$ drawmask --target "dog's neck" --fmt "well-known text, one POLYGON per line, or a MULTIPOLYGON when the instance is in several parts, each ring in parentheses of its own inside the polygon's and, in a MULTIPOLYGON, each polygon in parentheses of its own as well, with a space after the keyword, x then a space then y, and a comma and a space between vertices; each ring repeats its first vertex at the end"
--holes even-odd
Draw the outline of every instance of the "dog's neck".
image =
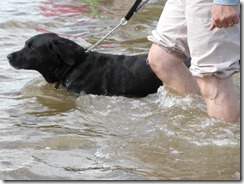
POLYGON ((60 85, 61 84, 65 85, 68 88, 71 82, 75 80, 79 75, 77 75, 72 79, 74 80, 70 81, 67 78, 67 77, 72 70, 78 66, 76 65, 79 65, 81 60, 85 59, 90 52, 86 52, 86 54, 83 54, 79 60, 74 62, 76 63, 73 65, 71 65, 65 64, 58 69, 56 70, 55 75, 57 79, 55 86, 56 89, 59 89, 60 85))
POLYGON ((59 89, 60 85, 66 77, 72 67, 73 66, 69 65, 65 64, 60 71, 55 74, 55 75, 57 78, 58 79, 55 85, 55 88, 58 89, 59 89))

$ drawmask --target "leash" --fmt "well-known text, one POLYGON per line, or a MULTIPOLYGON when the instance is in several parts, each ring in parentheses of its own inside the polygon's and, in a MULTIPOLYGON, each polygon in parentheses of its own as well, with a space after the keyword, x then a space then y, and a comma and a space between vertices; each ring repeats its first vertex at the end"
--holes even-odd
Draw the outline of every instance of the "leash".
MULTIPOLYGON (((121 19, 119 24, 116 26, 103 37, 93 45, 84 52, 86 53, 84 57, 86 57, 90 51, 96 47, 103 41, 111 34, 122 25, 126 25, 127 23, 135 13, 145 5, 150 0, 144 0, 144 2, 141 1, 143 0, 136 0, 134 4, 128 12, 125 17, 121 19)), ((55 88, 58 89, 59 89, 60 85, 65 77, 66 75, 70 70, 73 66, 69 66, 66 68, 61 72, 60 73, 62 74, 58 74, 56 75, 60 75, 60 80, 56 82, 55 88)))
POLYGON ((93 49, 96 47, 103 41, 111 34, 121 26, 123 26, 127 24, 127 23, 134 14, 140 9, 148 2, 149 2, 149 0, 145 0, 143 3, 142 0, 136 0, 134 4, 128 12, 125 17, 121 19, 119 24, 116 26, 103 37, 93 45, 86 50, 86 53, 88 53, 93 49))

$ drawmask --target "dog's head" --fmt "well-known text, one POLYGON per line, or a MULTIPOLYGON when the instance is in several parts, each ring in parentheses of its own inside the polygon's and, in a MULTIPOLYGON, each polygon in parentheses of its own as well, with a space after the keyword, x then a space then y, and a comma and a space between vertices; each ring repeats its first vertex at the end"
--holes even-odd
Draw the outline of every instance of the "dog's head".
POLYGON ((66 65, 71 66, 78 62, 80 57, 85 54, 85 50, 73 41, 60 37, 53 33, 47 33, 43 34, 37 35, 33 37, 26 41, 24 48, 16 52, 11 53, 7 57, 10 63, 14 68, 19 69, 24 69, 35 70, 41 73, 47 82, 52 83, 56 82, 60 80, 57 75, 66 65))

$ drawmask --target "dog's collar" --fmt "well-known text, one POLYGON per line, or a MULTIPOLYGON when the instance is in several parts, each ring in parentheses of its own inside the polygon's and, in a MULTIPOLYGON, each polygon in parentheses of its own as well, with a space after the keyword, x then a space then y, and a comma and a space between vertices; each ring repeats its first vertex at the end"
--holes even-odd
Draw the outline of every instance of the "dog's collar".
POLYGON ((60 85, 65 77, 66 77, 67 73, 69 72, 72 67, 70 64, 67 68, 66 66, 64 70, 62 73, 59 74, 61 74, 59 78, 61 78, 56 82, 55 86, 55 89, 59 89, 60 85))
MULTIPOLYGON (((56 74, 56 76, 58 79, 58 80, 55 85, 55 89, 59 89, 60 85, 65 79, 67 75, 73 67, 76 67, 79 62, 78 62, 73 65, 68 65, 68 67, 66 66, 67 64, 62 68, 60 72, 56 74)), ((81 59, 83 59, 91 52, 86 50, 85 53, 81 59)))

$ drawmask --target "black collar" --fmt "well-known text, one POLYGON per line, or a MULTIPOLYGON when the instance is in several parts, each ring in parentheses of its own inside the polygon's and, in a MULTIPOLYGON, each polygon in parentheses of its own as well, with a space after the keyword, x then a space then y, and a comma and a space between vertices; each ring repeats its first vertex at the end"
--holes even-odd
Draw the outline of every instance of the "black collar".
POLYGON ((69 66, 64 67, 64 69, 60 70, 62 71, 58 73, 61 73, 56 75, 59 80, 56 82, 55 87, 57 89, 59 89, 60 85, 65 78, 68 73, 72 67, 72 65, 67 65, 69 66))
MULTIPOLYGON (((58 79, 55 85, 55 88, 58 89, 59 89, 60 85, 65 79, 66 78, 68 73, 69 73, 71 69, 77 67, 77 65, 80 63, 78 62, 77 62, 73 65, 64 64, 61 68, 62 69, 57 69, 56 71, 58 72, 54 72, 57 79, 58 79)), ((83 57, 80 59, 84 59, 90 52, 85 51, 85 53, 83 57)))

